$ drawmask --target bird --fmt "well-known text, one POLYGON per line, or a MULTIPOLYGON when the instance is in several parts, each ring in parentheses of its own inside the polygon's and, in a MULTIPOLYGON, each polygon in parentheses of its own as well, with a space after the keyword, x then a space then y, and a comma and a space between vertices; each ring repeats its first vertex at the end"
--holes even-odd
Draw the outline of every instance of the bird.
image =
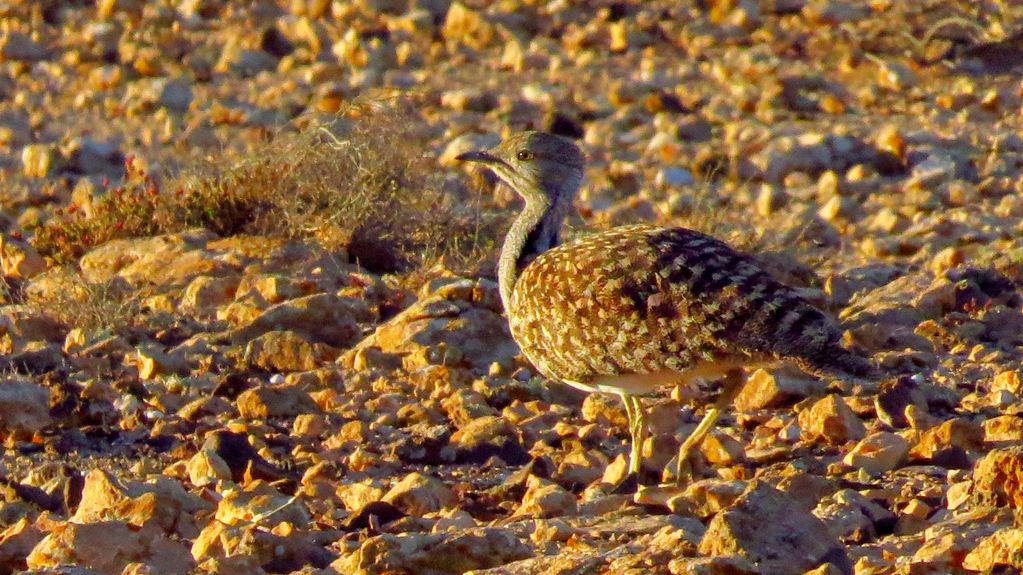
POLYGON ((493 148, 462 153, 456 159, 486 167, 525 201, 506 235, 498 260, 498 286, 511 334, 526 358, 545 377, 588 392, 617 394, 624 403, 631 442, 627 472, 639 477, 647 428, 641 397, 665 386, 720 379, 721 393, 679 448, 674 478, 679 485, 689 478, 688 459, 745 383, 743 369, 786 360, 810 374, 863 382, 877 377, 876 367, 868 359, 840 345, 842 331, 835 320, 763 269, 754 258, 709 235, 691 229, 640 224, 623 225, 561 243, 562 227, 584 178, 585 158, 577 144, 563 137, 539 131, 514 132, 493 148))

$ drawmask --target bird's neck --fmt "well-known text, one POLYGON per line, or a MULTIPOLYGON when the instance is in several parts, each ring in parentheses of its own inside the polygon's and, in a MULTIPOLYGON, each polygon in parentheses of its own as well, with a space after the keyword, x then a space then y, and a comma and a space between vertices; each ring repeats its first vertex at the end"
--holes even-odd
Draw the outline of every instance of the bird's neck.
POLYGON ((511 227, 506 237, 499 261, 498 276, 501 297, 506 312, 510 310, 511 300, 517 278, 521 271, 542 253, 558 245, 561 227, 569 206, 562 200, 553 205, 539 200, 527 200, 525 207, 511 227))

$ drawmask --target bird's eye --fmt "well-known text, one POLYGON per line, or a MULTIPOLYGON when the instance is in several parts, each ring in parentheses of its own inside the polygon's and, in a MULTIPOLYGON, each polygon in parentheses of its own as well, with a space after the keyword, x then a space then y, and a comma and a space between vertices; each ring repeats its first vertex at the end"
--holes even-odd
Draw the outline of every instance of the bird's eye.
POLYGON ((520 150, 517 154, 517 159, 521 161, 528 161, 533 159, 534 155, 527 150, 520 150))

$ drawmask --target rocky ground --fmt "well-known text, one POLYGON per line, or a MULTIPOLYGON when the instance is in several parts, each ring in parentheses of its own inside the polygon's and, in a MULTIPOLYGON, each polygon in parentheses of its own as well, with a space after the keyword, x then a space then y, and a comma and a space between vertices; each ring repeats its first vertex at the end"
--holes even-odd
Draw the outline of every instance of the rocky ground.
MULTIPOLYGON (((634 1, 260 0, 22 1, 0 5, 1 349, 0 573, 135 574, 219 573, 400 574, 835 574, 1016 573, 1023 569, 1023 532, 1016 517, 1023 504, 1023 81, 1023 7, 1011 1, 777 0, 634 1), (751 373, 735 407, 695 456, 696 479, 682 493, 648 488, 637 499, 625 478, 625 412, 617 398, 588 396, 538 377, 510 340, 493 277, 494 250, 516 202, 487 178, 456 165, 454 156, 530 127, 577 138, 591 160, 572 234, 639 220, 697 227, 758 253, 765 266, 844 321, 846 344, 868 354, 890 374, 876 386, 856 387, 809 377, 784 366, 751 373)), ((714 396, 712 387, 668 389, 645 400, 651 426, 643 482, 652 486, 670 476, 670 458, 714 396)))

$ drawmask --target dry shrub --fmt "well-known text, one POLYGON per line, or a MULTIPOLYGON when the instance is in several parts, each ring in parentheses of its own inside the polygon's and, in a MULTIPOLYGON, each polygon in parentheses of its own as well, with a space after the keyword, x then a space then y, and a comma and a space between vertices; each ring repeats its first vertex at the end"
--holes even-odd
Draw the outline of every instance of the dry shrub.
POLYGON ((479 257, 487 246, 481 239, 477 212, 458 200, 453 190, 447 190, 421 132, 424 128, 405 99, 358 101, 332 121, 278 136, 243 159, 229 163, 219 162, 190 168, 163 185, 127 158, 125 183, 95 202, 89 216, 72 205, 36 231, 33 242, 39 251, 59 263, 74 261, 89 249, 112 239, 148 236, 202 226, 224 237, 241 233, 292 238, 316 238, 330 248, 347 247, 352 257, 377 272, 406 270, 445 257, 465 262, 479 257))
MULTIPOLYGON (((51 221, 35 229, 31 241, 41 254, 50 258, 58 264, 65 264, 75 260, 91 248, 113 239, 139 237, 159 233, 161 229, 155 218, 165 200, 160 198, 158 189, 155 185, 126 178, 124 185, 109 190, 107 194, 95 201, 91 213, 87 215, 84 210, 73 204, 64 209, 57 209, 51 221)), ((134 173, 133 161, 130 156, 126 162, 126 171, 130 174, 134 173)))
POLYGON ((782 243, 779 235, 762 223, 758 224, 758 217, 754 212, 753 206, 735 201, 734 194, 737 187, 750 186, 749 182, 738 184, 725 184, 713 181, 711 177, 703 177, 686 190, 688 197, 689 207, 688 211, 673 218, 672 224, 699 231, 726 241, 733 247, 746 252, 759 252, 787 248, 782 243))
POLYGON ((18 302, 17 301, 19 292, 17 284, 12 285, 13 281, 6 276, 0 275, 0 305, 6 305, 18 302))
POLYGON ((116 332, 135 326, 142 319, 142 295, 119 278, 100 282, 87 282, 79 272, 69 267, 50 270, 44 281, 26 290, 22 296, 24 303, 46 313, 66 326, 80 328, 90 336, 104 332, 116 332))

